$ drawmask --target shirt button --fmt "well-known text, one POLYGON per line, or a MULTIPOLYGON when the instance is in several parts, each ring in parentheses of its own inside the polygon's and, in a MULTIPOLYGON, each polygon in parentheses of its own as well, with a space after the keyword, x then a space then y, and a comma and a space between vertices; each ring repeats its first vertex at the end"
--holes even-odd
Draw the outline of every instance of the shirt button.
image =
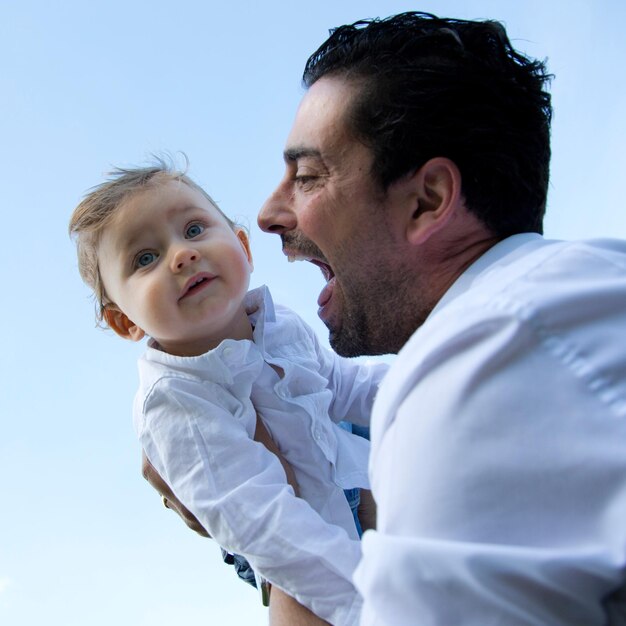
POLYGON ((232 348, 230 347, 226 347, 223 352, 223 355, 227 357, 229 357, 230 356, 232 352, 232 348))

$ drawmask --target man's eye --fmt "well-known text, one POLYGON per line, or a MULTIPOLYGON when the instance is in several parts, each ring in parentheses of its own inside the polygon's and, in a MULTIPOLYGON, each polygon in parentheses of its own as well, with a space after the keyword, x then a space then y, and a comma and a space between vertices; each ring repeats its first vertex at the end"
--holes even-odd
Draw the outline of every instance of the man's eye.
POLYGON ((206 228, 201 224, 195 223, 188 226, 185 232, 185 236, 188 240, 196 237, 200 235, 206 228))
POLYGON ((302 188, 306 188, 312 186, 317 177, 310 175, 297 175, 294 179, 296 185, 302 188))
POLYGON ((135 258, 135 267, 145 267, 149 265, 155 261, 158 257, 157 253, 151 252, 142 252, 135 258))

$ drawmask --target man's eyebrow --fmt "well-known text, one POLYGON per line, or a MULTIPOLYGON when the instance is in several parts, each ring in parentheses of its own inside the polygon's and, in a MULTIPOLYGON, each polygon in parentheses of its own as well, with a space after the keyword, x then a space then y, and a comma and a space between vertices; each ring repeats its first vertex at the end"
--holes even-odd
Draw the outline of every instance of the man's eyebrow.
POLYGON ((308 157, 321 158, 321 154, 319 150, 314 149, 310 148, 299 147, 295 147, 284 150, 283 157, 286 162, 293 162, 299 159, 308 157))

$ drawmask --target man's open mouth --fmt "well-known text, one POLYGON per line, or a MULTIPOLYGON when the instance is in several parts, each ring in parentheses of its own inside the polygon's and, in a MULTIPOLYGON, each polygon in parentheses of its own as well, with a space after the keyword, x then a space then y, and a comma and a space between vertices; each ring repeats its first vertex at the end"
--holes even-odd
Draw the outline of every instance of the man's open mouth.
POLYGON ((328 283, 335 275, 330 265, 324 261, 314 258, 294 253, 289 253, 287 254, 289 262, 302 261, 307 261, 319 267, 323 275, 326 282, 328 283))
POLYGON ((313 259, 309 261, 315 265, 319 267, 327 283, 332 279, 335 275, 332 269, 328 264, 318 260, 313 259))
POLYGON ((284 251, 288 258, 289 262, 293 262, 297 260, 307 261, 319 267, 326 282, 326 284, 320 293, 317 301, 319 308, 318 313, 323 321, 328 314, 326 306, 331 301, 335 287, 335 274, 332 268, 327 262, 315 257, 305 255, 290 251, 284 251))

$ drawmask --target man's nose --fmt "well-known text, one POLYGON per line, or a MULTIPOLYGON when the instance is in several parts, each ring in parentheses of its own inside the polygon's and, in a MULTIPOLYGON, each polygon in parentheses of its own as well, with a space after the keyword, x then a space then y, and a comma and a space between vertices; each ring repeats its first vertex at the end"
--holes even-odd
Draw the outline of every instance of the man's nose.
POLYGON ((182 247, 177 250, 172 258, 171 265, 172 272, 178 272, 192 264, 198 260, 200 255, 195 249, 188 247, 182 247))
POLYGON ((293 195, 289 190, 285 189, 286 185, 281 184, 268 198, 262 207, 258 215, 257 221, 259 226, 263 231, 280 235, 287 231, 295 229, 297 224, 296 214, 293 208, 293 195))

